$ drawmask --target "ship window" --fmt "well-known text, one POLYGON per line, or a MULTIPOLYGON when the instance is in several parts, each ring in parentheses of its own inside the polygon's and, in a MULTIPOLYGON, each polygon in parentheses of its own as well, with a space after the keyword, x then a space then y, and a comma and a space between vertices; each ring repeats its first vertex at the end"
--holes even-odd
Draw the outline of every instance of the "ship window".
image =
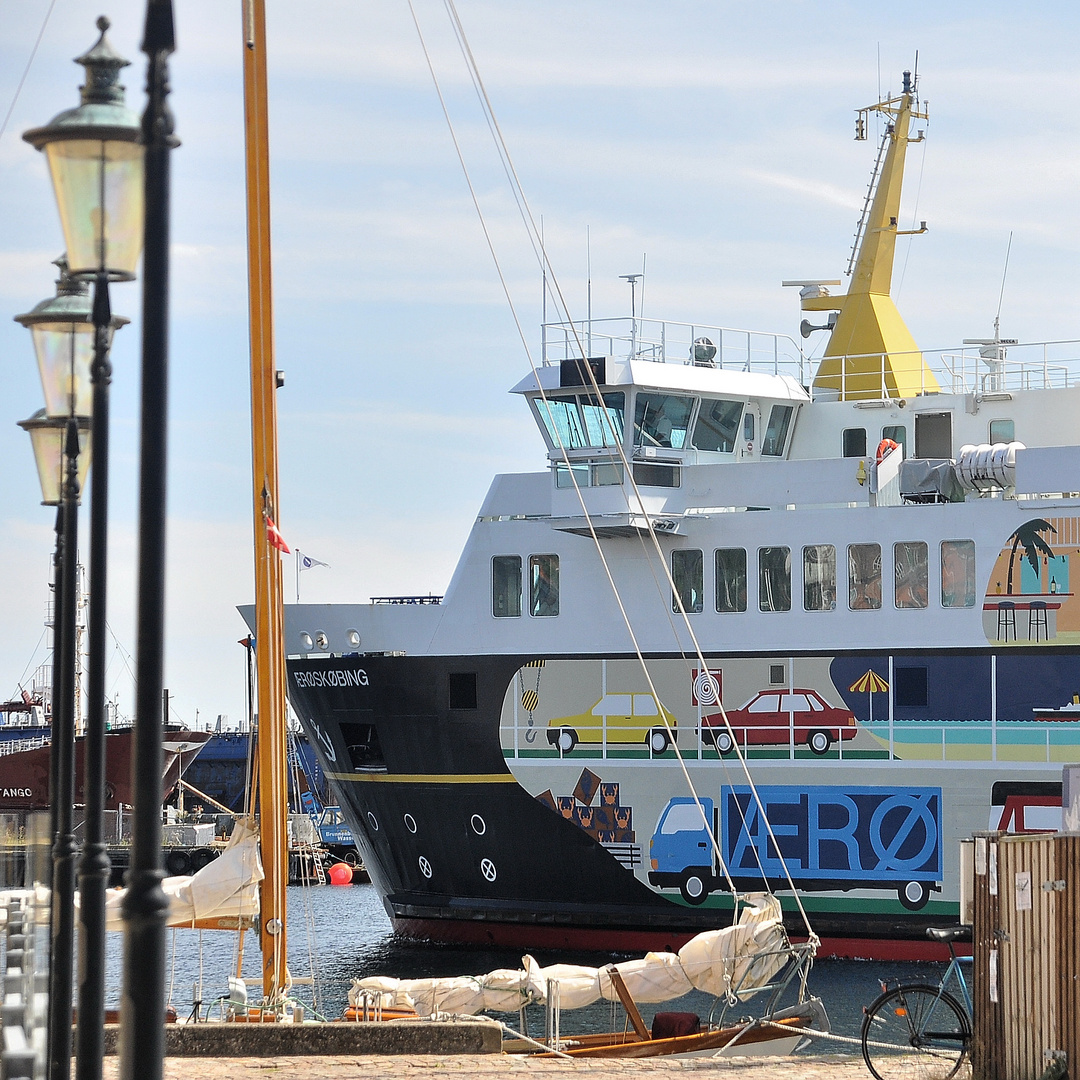
POLYGON ((743 440, 752 443, 755 438, 755 417, 754 413, 750 411, 746 411, 743 418, 743 440))
POLYGON ((742 402, 735 401, 703 399, 693 433, 693 445, 700 450, 729 453, 734 451, 740 422, 744 406, 742 402))
POLYGON ((952 457, 952 413, 944 413, 921 413, 915 415, 915 457, 922 458, 948 459, 952 457))
POLYGON ((477 709, 477 674, 472 672, 464 673, 450 673, 448 677, 448 704, 450 709, 462 709, 473 710, 477 709))
POLYGON ((715 550, 715 568, 716 610, 723 613, 744 612, 747 606, 747 561, 745 548, 731 548, 715 550))
POLYGON ((626 395, 620 392, 601 395, 600 400, 594 395, 575 395, 534 399, 535 408, 553 446, 568 449, 579 449, 593 447, 613 447, 622 441, 626 395))
POLYGON ((635 482, 641 486, 676 488, 681 487, 681 471, 678 466, 657 464, 633 463, 633 474, 635 482))
POLYGON ((849 587, 849 607, 853 610, 875 610, 881 608, 881 549, 878 543, 848 545, 849 587))
POLYGON ((1013 419, 1000 419, 990 421, 989 428, 989 440, 991 444, 1004 443, 1009 443, 1015 440, 1015 425, 1013 419))
POLYGON ((636 396, 635 424, 634 445, 681 449, 686 446, 687 429, 694 402, 694 398, 654 393, 639 392, 636 396))
POLYGON ((897 667, 894 673, 894 701, 896 706, 903 707, 925 707, 928 703, 928 669, 924 667, 897 667))
POLYGON ((894 600, 896 608, 903 609, 928 607, 928 545, 923 542, 899 542, 894 545, 895 580, 894 585, 894 600))
POLYGON ((867 440, 865 428, 852 428, 843 430, 842 442, 843 446, 843 457, 847 458, 856 457, 864 457, 866 453, 867 440))
POLYGON ((944 608, 965 608, 975 606, 976 596, 976 568, 975 543, 971 540, 946 540, 941 543, 941 603, 944 608))
POLYGON ((895 441, 903 450, 903 456, 907 458, 907 429, 905 425, 887 425, 882 428, 882 439, 895 441))
POLYGON ((520 556, 495 556, 492 560, 492 608, 494 617, 519 617, 521 613, 522 573, 522 561, 520 556))
POLYGON ((592 486, 614 486, 621 485, 624 480, 624 471, 621 463, 592 464, 590 477, 592 486))
POLYGON ((571 463, 568 468, 565 463, 557 463, 555 467, 556 487, 568 489, 573 488, 575 479, 579 488, 589 487, 590 478, 588 465, 584 463, 571 463))
POLYGON ((385 768, 385 762, 376 727, 372 724, 342 722, 339 726, 353 771, 385 768))
POLYGON ((834 545, 811 545, 803 548, 803 573, 804 609, 808 611, 830 611, 836 608, 836 554, 834 545))
POLYGON ((555 616, 559 615, 559 556, 554 554, 529 556, 530 614, 538 617, 555 616))
POLYGON ((793 406, 783 405, 773 405, 763 442, 761 452, 763 456, 779 457, 783 455, 792 416, 794 410, 793 406))
POLYGON ((790 547, 766 547, 759 549, 759 606, 762 611, 789 611, 791 606, 791 586, 790 547))
POLYGON ((674 612, 680 612, 680 606, 688 613, 700 613, 703 609, 703 552, 698 549, 677 549, 672 552, 671 561, 672 577, 675 591, 672 602, 674 612))

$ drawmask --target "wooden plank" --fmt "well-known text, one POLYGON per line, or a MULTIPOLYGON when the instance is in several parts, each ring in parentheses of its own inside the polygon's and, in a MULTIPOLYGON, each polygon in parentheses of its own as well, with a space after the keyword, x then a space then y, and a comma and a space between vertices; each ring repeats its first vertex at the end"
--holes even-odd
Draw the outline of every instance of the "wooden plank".
POLYGON ((651 1033, 645 1024, 641 1015, 621 976, 616 967, 612 965, 607 969, 607 973, 612 982, 635 1031, 641 1040, 646 1041, 651 1039, 651 1033))

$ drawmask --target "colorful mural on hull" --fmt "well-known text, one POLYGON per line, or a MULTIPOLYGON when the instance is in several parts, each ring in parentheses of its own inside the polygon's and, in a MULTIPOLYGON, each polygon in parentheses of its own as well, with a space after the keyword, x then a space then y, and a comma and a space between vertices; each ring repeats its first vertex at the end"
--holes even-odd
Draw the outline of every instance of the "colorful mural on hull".
POLYGON ((724 907, 729 872, 740 889, 751 888, 762 866, 772 888, 785 888, 734 750, 723 741, 718 701, 724 703, 741 753, 748 761, 797 888, 830 910, 954 914, 959 885, 955 857, 959 838, 989 827, 1017 832, 1053 828, 1061 813, 1060 764, 1080 754, 1080 657, 1050 651, 1010 651, 994 654, 934 653, 799 657, 708 658, 706 672, 675 659, 648 660, 650 680, 632 660, 548 660, 523 667, 505 695, 501 717, 502 753, 513 775, 537 800, 587 833, 623 867, 672 903, 724 907), (702 804, 693 801, 671 742, 651 739, 665 718, 702 804), (939 787, 925 768, 931 761, 941 770, 939 787), (821 731, 831 735, 826 746, 812 739, 821 731), (721 845, 718 860, 708 830, 721 845))
POLYGON ((1010 536, 998 556, 990 576, 983 604, 983 629, 990 644, 1005 646, 1080 644, 1080 599, 1071 586, 1080 581, 1080 565, 1074 574, 1070 563, 1080 559, 1080 517, 1061 518, 1033 518, 1020 525, 1010 536))

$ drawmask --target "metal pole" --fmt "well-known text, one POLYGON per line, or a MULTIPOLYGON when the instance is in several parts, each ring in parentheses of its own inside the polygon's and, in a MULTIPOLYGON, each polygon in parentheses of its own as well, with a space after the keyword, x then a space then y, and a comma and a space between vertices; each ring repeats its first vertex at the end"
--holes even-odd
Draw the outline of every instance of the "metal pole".
POLYGON ((95 350, 91 376, 93 384, 92 460, 90 532, 90 610, 89 621, 88 702, 84 748, 84 839, 79 871, 80 905, 76 1080, 101 1080, 104 1049, 106 890, 111 867, 104 840, 106 715, 105 710, 107 557, 110 363, 109 358, 111 315, 107 277, 102 275, 96 280, 92 315, 95 329, 95 350))
MULTIPOLYGON (((65 678, 60 652, 60 631, 64 601, 62 575, 64 515, 62 505, 58 505, 55 526, 56 539, 53 561, 53 603, 52 620, 53 642, 53 665, 50 710, 50 735, 54 734, 57 717, 58 702, 63 699, 65 678)), ((59 775, 57 756, 59 749, 59 740, 50 737, 49 790, 49 843, 54 841, 57 830, 56 812, 58 803, 55 786, 59 775)), ((48 862, 49 883, 51 886, 51 858, 48 862)))
POLYGON ((53 878, 48 1031, 48 1080, 68 1080, 70 1075, 72 988, 74 932, 74 887, 76 850, 73 831, 75 707, 74 681, 76 636, 75 624, 76 602, 78 494, 77 463, 79 450, 77 425, 73 417, 68 419, 65 436, 65 480, 62 491, 63 545, 60 573, 63 595, 62 614, 57 645, 63 677, 63 694, 55 703, 51 736, 56 748, 57 775, 52 786, 55 799, 56 830, 53 851, 53 878))
POLYGON ((145 195, 138 566, 137 666, 133 763, 133 829, 128 889, 123 908, 125 927, 120 1042, 120 1075, 123 1080, 162 1080, 164 1050, 165 915, 169 904, 161 886, 162 724, 160 706, 163 684, 167 419, 167 344, 169 257, 169 153, 174 144, 172 117, 165 103, 169 91, 167 61, 175 46, 171 0, 148 0, 143 48, 148 57, 147 106, 142 119, 142 137, 145 148, 145 195))

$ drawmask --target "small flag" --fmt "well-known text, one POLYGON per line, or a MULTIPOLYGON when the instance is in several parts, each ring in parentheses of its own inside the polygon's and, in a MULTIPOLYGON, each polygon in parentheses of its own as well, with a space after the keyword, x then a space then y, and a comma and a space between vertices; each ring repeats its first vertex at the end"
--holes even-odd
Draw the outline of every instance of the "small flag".
POLYGON ((287 554, 292 553, 271 517, 267 514, 266 523, 267 539, 271 546, 280 551, 287 554))
POLYGON ((314 558, 297 550, 299 558, 300 570, 307 570, 319 566, 330 568, 330 564, 314 558))

